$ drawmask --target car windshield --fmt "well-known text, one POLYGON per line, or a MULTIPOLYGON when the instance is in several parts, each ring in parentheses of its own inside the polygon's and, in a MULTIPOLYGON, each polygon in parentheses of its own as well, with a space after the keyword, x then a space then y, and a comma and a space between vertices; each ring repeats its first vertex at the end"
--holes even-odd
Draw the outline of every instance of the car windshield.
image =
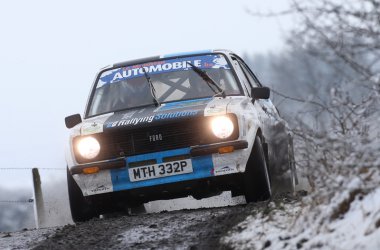
POLYGON ((170 59, 164 59, 123 67, 111 69, 103 72, 98 79, 90 103, 87 116, 93 116, 110 112, 143 106, 175 101, 211 97, 219 94, 202 75, 196 72, 196 68, 202 70, 223 90, 226 95, 241 95, 241 90, 236 81, 229 63, 223 55, 219 54, 207 54, 205 55, 193 56, 170 59), (157 102, 153 99, 156 98, 157 102))

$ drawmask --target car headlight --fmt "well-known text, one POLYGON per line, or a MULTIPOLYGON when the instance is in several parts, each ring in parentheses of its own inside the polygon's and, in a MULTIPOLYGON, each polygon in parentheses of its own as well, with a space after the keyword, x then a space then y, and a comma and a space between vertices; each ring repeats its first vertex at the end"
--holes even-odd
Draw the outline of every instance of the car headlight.
POLYGON ((212 131, 217 138, 223 139, 227 138, 232 135, 234 129, 234 125, 232 121, 229 117, 225 116, 220 116, 213 118, 211 122, 211 127, 212 131))
POLYGON ((86 137, 79 140, 77 145, 77 149, 79 153, 83 158, 88 159, 92 159, 99 155, 100 150, 100 146, 99 141, 92 137, 86 137))

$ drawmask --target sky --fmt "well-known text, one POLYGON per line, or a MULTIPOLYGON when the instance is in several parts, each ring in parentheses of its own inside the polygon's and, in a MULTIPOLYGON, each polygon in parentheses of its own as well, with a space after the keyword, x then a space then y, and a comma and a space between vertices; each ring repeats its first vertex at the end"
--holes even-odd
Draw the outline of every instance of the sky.
POLYGON ((137 58, 176 52, 220 48, 230 49, 239 54, 246 53, 263 53, 281 51, 287 31, 293 26, 290 18, 259 18, 250 16, 247 12, 247 8, 254 11, 279 11, 287 8, 288 0, 239 0, 229 1, 225 0, 161 1, 148 0, 144 1, 98 1, 72 1, 14 0, 16 1, 0 1, 0 67, 1 71, 0 92, 0 109, 1 115, 0 130, 0 184, 23 185, 22 171, 1 170, 5 168, 66 168, 64 151, 68 138, 68 131, 64 124, 64 117, 76 113, 83 113, 89 92, 96 73, 102 67, 118 62, 137 58))

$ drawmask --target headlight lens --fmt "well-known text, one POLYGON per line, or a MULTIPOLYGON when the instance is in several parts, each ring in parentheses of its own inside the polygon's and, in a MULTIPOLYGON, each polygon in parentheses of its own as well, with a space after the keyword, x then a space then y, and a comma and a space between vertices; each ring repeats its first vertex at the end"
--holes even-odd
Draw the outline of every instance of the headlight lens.
POLYGON ((100 145, 98 141, 95 138, 91 137, 86 137, 84 138, 79 140, 77 145, 77 149, 79 153, 83 158, 88 159, 92 159, 96 157, 99 154, 100 150, 100 145))
POLYGON ((233 123, 229 117, 225 116, 219 116, 214 118, 213 118, 211 122, 211 128, 215 136, 216 136, 221 139, 223 139, 227 138, 232 135, 234 128, 234 127, 233 123))

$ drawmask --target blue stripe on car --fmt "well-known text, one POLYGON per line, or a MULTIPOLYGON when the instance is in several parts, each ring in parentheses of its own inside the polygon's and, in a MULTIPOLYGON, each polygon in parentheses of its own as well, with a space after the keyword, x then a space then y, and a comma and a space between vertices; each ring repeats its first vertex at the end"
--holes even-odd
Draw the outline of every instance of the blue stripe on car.
POLYGON ((203 54, 207 53, 211 53, 214 51, 210 50, 199 50, 201 51, 197 51, 185 52, 175 53, 163 55, 159 56, 162 58, 176 57, 189 55, 203 54))
POLYGON ((162 106, 156 111, 164 111, 168 110, 177 109, 186 108, 194 106, 205 105, 213 99, 209 97, 205 98, 204 98, 188 100, 176 102, 171 102, 162 104, 162 106))
MULTIPOLYGON (((213 163, 211 154, 206 156, 202 156, 196 157, 191 158, 193 170, 193 173, 182 174, 178 175, 164 177, 153 179, 134 182, 131 182, 129 178, 128 168, 119 169, 111 170, 111 177, 114 191, 118 191, 139 188, 164 184, 204 178, 212 176, 213 163)), ((126 158, 126 162, 128 167, 128 163, 137 162, 147 160, 156 159, 157 163, 163 163, 163 158, 176 156, 190 154, 190 148, 182 148, 173 150, 158 152, 141 155, 134 156, 126 158)))

